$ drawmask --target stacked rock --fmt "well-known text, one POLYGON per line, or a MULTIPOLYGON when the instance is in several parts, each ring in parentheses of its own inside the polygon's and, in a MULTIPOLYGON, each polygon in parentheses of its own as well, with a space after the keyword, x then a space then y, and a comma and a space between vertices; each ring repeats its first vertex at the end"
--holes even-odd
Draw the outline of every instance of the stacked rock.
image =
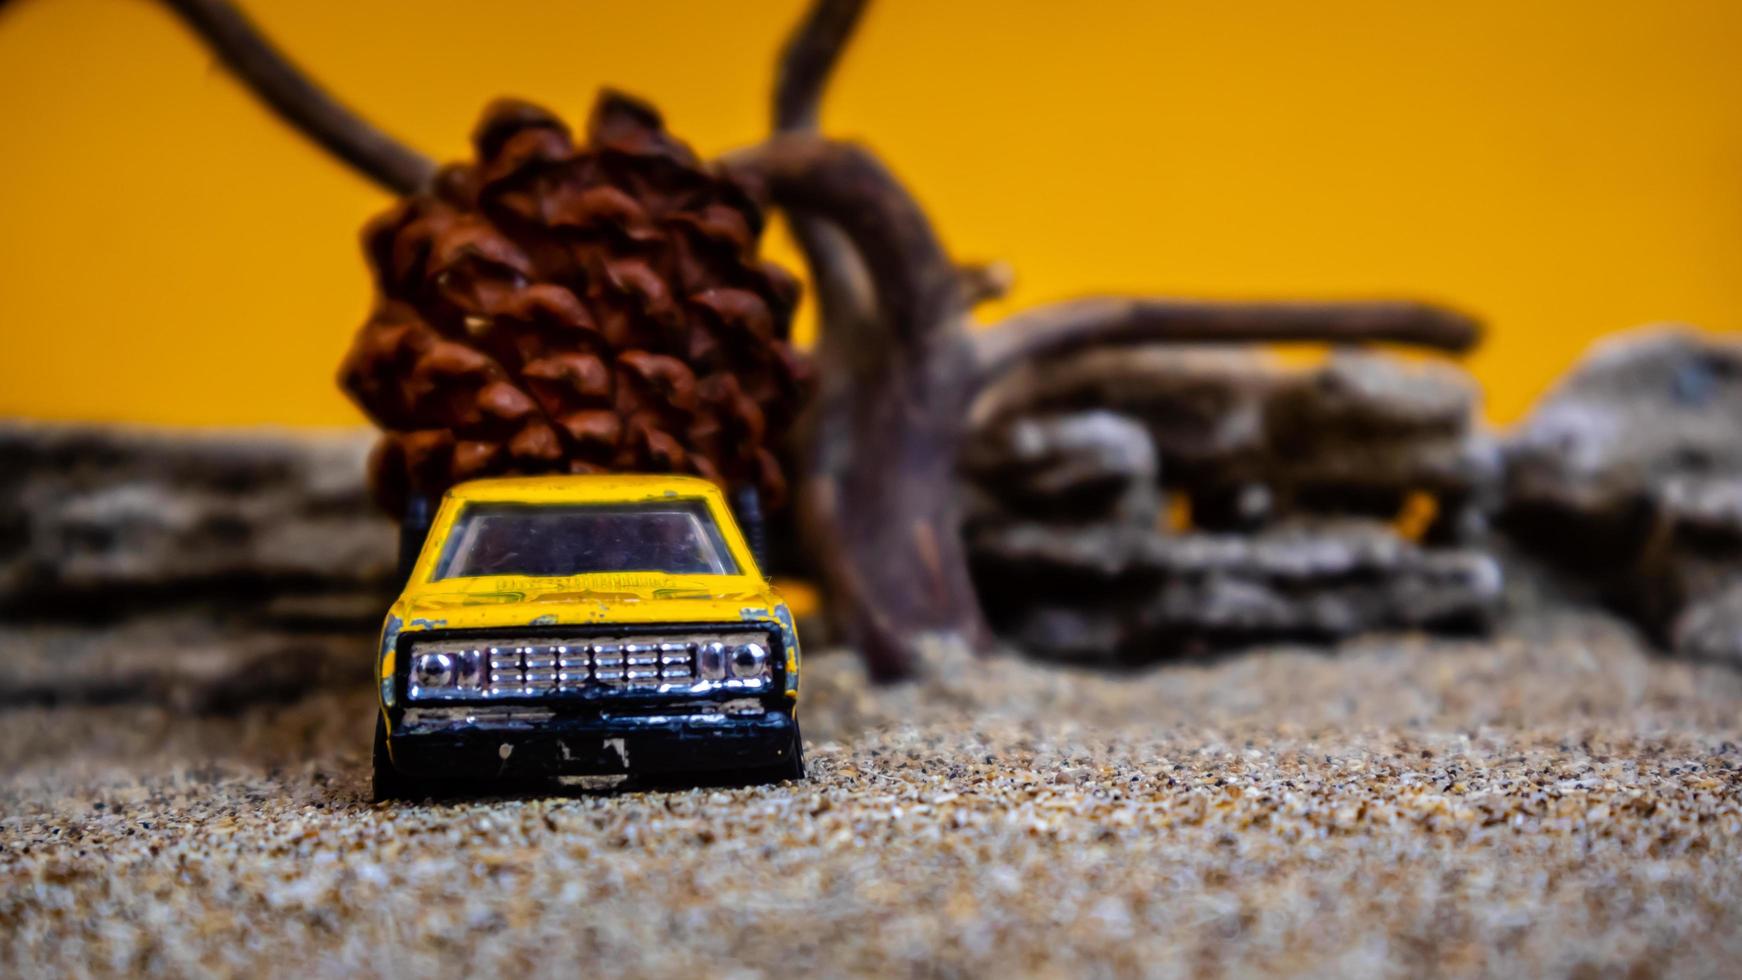
POLYGON ((1702 335, 1681 327, 1657 327, 1618 336, 1598 344, 1506 443, 1503 527, 1514 539, 1588 583, 1680 653, 1742 663, 1742 341, 1702 335))
POLYGON ((365 688, 370 682, 372 642, 394 590, 394 529, 373 507, 361 476, 370 441, 367 432, 291 434, 257 430, 189 431, 8 421, 0 426, 0 643, 6 651, 7 683, 0 686, 0 705, 144 701, 197 711, 227 710, 261 700, 294 700, 322 687, 365 688))
POLYGON ((1474 544, 1498 485, 1497 452, 1474 423, 1475 387, 1456 369, 1341 351, 1319 367, 1289 367, 1249 350, 1158 348, 1094 351, 1006 380, 978 404, 963 469, 969 492, 967 535, 980 593, 996 628, 1026 651, 1076 660, 1142 661, 1208 644, 1223 646, 1285 637, 1336 638, 1377 628, 1480 628, 1499 606, 1502 578, 1497 561, 1474 544))

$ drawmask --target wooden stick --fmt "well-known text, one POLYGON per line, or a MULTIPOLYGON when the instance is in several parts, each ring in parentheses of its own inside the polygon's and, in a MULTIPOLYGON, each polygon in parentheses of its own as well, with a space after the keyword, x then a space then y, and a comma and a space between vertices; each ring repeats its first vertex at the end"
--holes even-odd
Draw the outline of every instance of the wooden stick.
POLYGON ((965 306, 962 283, 923 210, 874 155, 857 144, 823 139, 807 133, 779 134, 754 147, 730 155, 723 163, 729 171, 764 185, 775 203, 791 211, 820 217, 839 228, 854 247, 874 286, 876 306, 887 327, 900 339, 915 343, 954 324, 965 306))
POLYGON ((781 53, 775 92, 773 129, 777 132, 814 131, 818 126, 821 101, 829 80, 867 5, 867 0, 818 0, 791 34, 781 53))
MULTIPOLYGON (((819 0, 792 32, 782 50, 778 64, 773 113, 773 128, 775 133, 812 133, 818 128, 821 101, 836 64, 865 7, 867 0, 819 0)), ((795 210, 787 216, 810 269, 821 320, 838 334, 849 330, 857 334, 868 328, 875 317, 874 287, 852 243, 839 229, 817 215, 795 210)))
POLYGON ((1219 302, 1142 298, 1091 298, 1043 306, 1015 315, 974 337, 980 383, 993 380, 1025 361, 1065 354, 1091 346, 1165 342, 1218 343, 1285 342, 1367 343, 1390 342, 1461 352, 1476 346, 1481 335, 1475 320, 1441 306, 1401 301, 1311 302, 1219 302))

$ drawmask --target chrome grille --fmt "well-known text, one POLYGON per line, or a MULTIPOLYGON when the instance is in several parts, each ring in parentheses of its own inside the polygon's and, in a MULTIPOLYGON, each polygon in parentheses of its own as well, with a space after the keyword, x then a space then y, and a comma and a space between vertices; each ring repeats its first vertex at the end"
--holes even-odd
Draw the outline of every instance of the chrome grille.
POLYGON ((517 697, 522 695, 525 687, 524 664, 520 647, 501 648, 488 646, 485 650, 488 667, 484 685, 485 693, 493 697, 517 697))
POLYGON ((484 669, 483 690, 486 697, 501 698, 576 695, 595 689, 646 692, 687 691, 699 685, 697 657, 699 648, 715 637, 661 638, 603 638, 586 642, 564 641, 526 641, 454 643, 455 652, 471 653, 484 669))
POLYGON ((560 698, 619 693, 627 695, 673 693, 693 695, 736 692, 755 693, 772 689, 773 679, 732 677, 727 657, 733 643, 770 642, 765 632, 744 630, 692 634, 611 636, 585 638, 485 637, 470 639, 433 636, 413 643, 410 657, 442 652, 453 658, 458 673, 471 679, 464 688, 410 694, 416 700, 560 698))

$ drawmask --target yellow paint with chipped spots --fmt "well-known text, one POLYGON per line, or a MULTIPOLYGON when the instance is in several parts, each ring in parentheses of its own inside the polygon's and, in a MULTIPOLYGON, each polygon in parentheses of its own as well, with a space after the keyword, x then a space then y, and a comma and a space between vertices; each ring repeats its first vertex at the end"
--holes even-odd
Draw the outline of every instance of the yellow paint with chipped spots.
MULTIPOLYGON (((778 614, 786 605, 779 591, 763 576, 719 488, 705 480, 677 475, 611 474, 496 478, 460 484, 445 495, 407 585, 388 615, 403 623, 402 632, 530 626, 624 624, 767 623, 781 629, 794 641, 787 643, 786 676, 797 678, 801 656, 794 632, 784 627, 778 614), (706 504, 741 575, 679 575, 656 571, 617 572, 549 577, 496 575, 432 580, 434 570, 460 515, 472 503, 508 503, 552 506, 599 505, 696 499, 706 504)), ((393 677, 395 652, 389 647, 381 657, 380 680, 393 677)), ((788 683, 788 696, 796 700, 796 684, 788 683)))

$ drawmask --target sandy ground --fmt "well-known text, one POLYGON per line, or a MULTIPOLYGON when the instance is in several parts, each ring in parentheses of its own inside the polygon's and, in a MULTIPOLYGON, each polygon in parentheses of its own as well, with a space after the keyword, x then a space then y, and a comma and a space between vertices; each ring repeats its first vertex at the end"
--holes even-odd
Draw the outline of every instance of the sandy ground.
POLYGON ((747 975, 806 971, 908 975, 1737 975, 1742 939, 1742 674, 1653 658, 1607 619, 1567 616, 1513 629, 1492 643, 1367 640, 1333 653, 1283 649, 1114 677, 938 652, 925 683, 874 690, 845 655, 811 657, 804 708, 813 773, 807 784, 650 794, 577 787, 552 795, 381 807, 366 803, 369 694, 326 695, 228 718, 186 717, 146 706, 0 711, 0 975, 86 974, 747 975))

